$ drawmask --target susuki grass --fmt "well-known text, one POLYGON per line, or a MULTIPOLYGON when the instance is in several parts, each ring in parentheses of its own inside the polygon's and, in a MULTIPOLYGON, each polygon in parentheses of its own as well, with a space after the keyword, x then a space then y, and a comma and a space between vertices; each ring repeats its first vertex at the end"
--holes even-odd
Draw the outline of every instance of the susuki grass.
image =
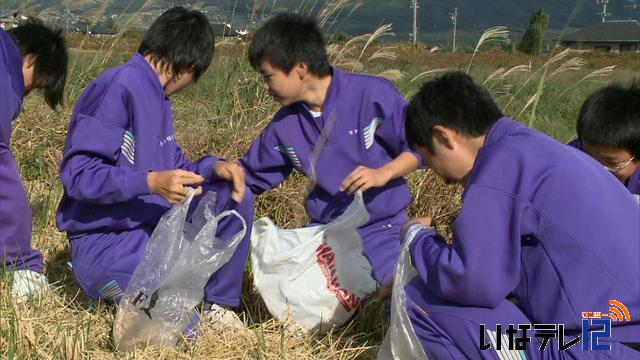
MULTIPOLYGON (((72 106, 84 87, 104 69, 127 60, 136 47, 136 40, 120 36, 114 39, 70 38, 72 47, 66 106, 57 112, 47 110, 36 94, 27 99, 24 112, 14 124, 11 144, 24 180, 33 213, 33 245, 42 251, 45 259, 45 273, 55 288, 53 292, 25 303, 16 303, 9 295, 9 284, 3 277, 0 281, 0 358, 17 359, 157 359, 235 359, 244 358, 267 359, 333 359, 374 358, 387 326, 383 319, 381 305, 374 301, 367 302, 352 322, 325 335, 299 335, 273 320, 252 285, 251 271, 247 266, 239 312, 249 326, 247 331, 223 333, 204 326, 202 337, 170 349, 145 349, 133 354, 114 354, 110 331, 113 321, 114 309, 86 298, 75 283, 68 267, 69 252, 67 239, 55 229, 54 213, 63 190, 56 177, 72 106)), ((476 81, 487 86, 508 115, 524 115, 523 121, 563 142, 573 137, 575 120, 580 104, 588 94, 604 82, 615 80, 627 81, 640 66, 638 55, 615 56, 583 55, 578 58, 562 52, 534 58, 498 50, 483 51, 480 47, 485 40, 504 36, 501 28, 485 36, 472 54, 431 54, 423 49, 401 44, 382 44, 375 40, 390 33, 391 28, 384 26, 370 34, 342 43, 328 45, 333 62, 348 70, 380 74, 392 80, 407 98, 416 91, 422 82, 447 70, 469 71, 476 81)), ((177 141, 191 159, 210 153, 233 160, 239 158, 278 108, 262 87, 260 78, 244 59, 246 45, 219 43, 210 69, 199 82, 173 97, 177 141)), ((459 208, 461 189, 456 186, 447 186, 431 172, 422 170, 408 176, 414 199, 409 209, 410 216, 433 215, 442 232, 449 234, 449 228, 459 208)), ((307 221, 303 205, 303 195, 307 179, 295 172, 282 186, 259 197, 256 203, 256 217, 269 216, 281 227, 299 227, 307 221)), ((323 8, 326 24, 331 23, 345 5, 334 4, 334 8, 323 8)))

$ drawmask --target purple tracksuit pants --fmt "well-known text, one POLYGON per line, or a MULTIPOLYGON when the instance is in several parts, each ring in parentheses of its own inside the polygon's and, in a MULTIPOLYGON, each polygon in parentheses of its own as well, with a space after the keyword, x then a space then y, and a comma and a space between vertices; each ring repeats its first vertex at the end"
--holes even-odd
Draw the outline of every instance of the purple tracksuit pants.
MULTIPOLYGON (((414 330, 425 352, 430 359, 482 359, 503 360, 546 359, 640 359, 640 353, 625 345, 617 342, 610 342, 612 350, 582 350, 581 342, 564 351, 558 351, 558 338, 552 338, 546 345, 545 350, 539 350, 543 338, 535 338, 533 328, 527 334, 532 340, 527 346, 527 351, 508 350, 508 338, 505 332, 509 324, 532 324, 525 314, 512 302, 505 300, 494 308, 463 306, 439 299, 428 290, 418 276, 408 283, 405 289, 407 300, 408 313, 414 330), (497 339, 496 325, 501 323, 501 336, 502 350, 497 351, 493 344, 490 349, 480 350, 480 324, 485 324, 484 344, 495 343, 497 339)), ((581 335, 580 331, 565 330, 565 343, 581 335)), ((616 327, 612 327, 612 332, 617 331, 616 327)))
POLYGON ((406 221, 406 213, 403 211, 395 216, 366 225, 357 229, 357 231, 362 239, 363 243, 363 253, 371 264, 374 278, 378 283, 383 284, 389 281, 393 276, 401 245, 400 236, 400 229, 406 221))
MULTIPOLYGON (((110 303, 118 303, 122 296, 136 267, 144 255, 146 245, 154 229, 150 227, 114 232, 97 232, 69 235, 73 272, 80 286, 89 297, 96 299, 100 298, 110 303)), ((217 195, 215 207, 215 214, 234 209, 247 221, 247 232, 230 260, 211 276, 204 289, 204 300, 227 307, 235 307, 239 306, 243 274, 247 258, 253 218, 253 196, 249 190, 245 192, 242 202, 237 205, 230 197, 231 185, 223 181, 202 187, 204 191, 215 191, 217 195)), ((225 217, 219 224, 216 236, 226 241, 242 229, 242 225, 236 217, 225 217)), ((202 196, 193 199, 190 210, 194 210, 202 196)))
POLYGON ((18 168, 14 157, 6 144, 0 142, 0 269, 9 271, 14 270, 30 270, 41 273, 43 268, 43 261, 42 254, 31 246, 32 219, 28 199, 21 181, 18 168))

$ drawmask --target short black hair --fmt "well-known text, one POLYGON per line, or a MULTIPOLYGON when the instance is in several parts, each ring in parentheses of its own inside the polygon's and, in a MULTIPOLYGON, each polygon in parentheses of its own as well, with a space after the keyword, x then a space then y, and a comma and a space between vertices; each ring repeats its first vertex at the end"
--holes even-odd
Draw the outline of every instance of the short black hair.
POLYGON ((213 30, 205 15, 196 10, 188 10, 182 7, 174 7, 165 12, 157 18, 146 32, 137 52, 143 56, 150 55, 153 63, 161 63, 163 70, 168 69, 174 75, 182 73, 193 68, 194 80, 198 80, 201 75, 206 71, 212 60, 215 44, 213 30))
POLYGON ((441 125, 455 130, 465 135, 475 137, 486 134, 494 123, 503 116, 501 111, 490 95, 488 91, 474 83, 471 77, 461 72, 449 72, 424 84, 420 90, 412 99, 407 109, 405 130, 410 147, 415 148, 416 145, 425 147, 434 154, 432 133, 434 125, 441 125))
POLYGON ((258 69, 261 61, 268 60, 277 68, 286 73, 290 72, 296 63, 302 62, 307 64, 310 73, 320 77, 324 77, 331 74, 331 68, 327 54, 323 36, 314 19, 296 14, 281 13, 267 21, 253 36, 249 49, 249 60, 254 69, 258 69))
POLYGON ((640 159, 640 79, 634 79, 628 88, 618 84, 607 85, 591 94, 583 104, 579 113, 576 129, 580 140, 596 146, 605 146, 627 150, 640 159))
POLYGON ((36 55, 35 61, 33 87, 42 89, 45 102, 53 109, 64 103, 64 90, 66 82, 68 63, 68 54, 65 41, 61 34, 61 29, 52 29, 46 26, 40 21, 34 18, 30 18, 16 27, 7 31, 18 47, 23 57, 29 54, 36 55))

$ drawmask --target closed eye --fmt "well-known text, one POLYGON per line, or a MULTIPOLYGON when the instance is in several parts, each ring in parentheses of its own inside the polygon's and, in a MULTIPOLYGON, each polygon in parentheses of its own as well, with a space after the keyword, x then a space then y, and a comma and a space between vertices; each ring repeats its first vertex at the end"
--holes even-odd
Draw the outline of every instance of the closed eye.
POLYGON ((624 165, 625 162, 623 161, 617 162, 615 161, 605 160, 605 165, 612 167, 616 167, 619 166, 624 165))

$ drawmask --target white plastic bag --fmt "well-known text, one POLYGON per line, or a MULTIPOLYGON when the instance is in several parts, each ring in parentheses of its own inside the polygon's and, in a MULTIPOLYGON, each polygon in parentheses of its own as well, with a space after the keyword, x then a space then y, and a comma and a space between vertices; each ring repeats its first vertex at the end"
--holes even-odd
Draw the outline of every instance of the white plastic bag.
POLYGON ((411 265, 409 247, 418 231, 424 228, 421 224, 411 225, 405 236, 395 271, 392 293, 391 315, 390 326, 378 353, 377 360, 383 360, 392 359, 397 360, 428 359, 411 325, 407 310, 405 287, 417 274, 415 268, 411 265))
POLYGON ((369 217, 364 204, 361 193, 356 193, 354 200, 341 216, 329 224, 296 229, 280 229, 268 218, 259 219, 254 224, 251 239, 251 259, 255 285, 272 315, 282 321, 292 320, 305 331, 323 331, 343 324, 350 319, 364 298, 375 291, 377 285, 371 274, 371 266, 362 253, 362 241, 356 229, 368 222, 369 217))
POLYGON ((186 199, 162 216, 147 245, 144 257, 136 268, 119 305, 114 323, 113 334, 116 347, 120 350, 129 351, 139 347, 154 345, 163 347, 175 345, 182 331, 192 321, 193 309, 202 299, 204 294, 204 287, 210 276, 229 260, 246 232, 246 222, 235 210, 227 211, 215 216, 214 211, 216 196, 214 192, 206 193, 193 214, 191 223, 184 222, 194 193, 190 188, 186 199), (233 215, 238 216, 244 229, 225 242, 215 237, 218 224, 221 219, 233 215))

